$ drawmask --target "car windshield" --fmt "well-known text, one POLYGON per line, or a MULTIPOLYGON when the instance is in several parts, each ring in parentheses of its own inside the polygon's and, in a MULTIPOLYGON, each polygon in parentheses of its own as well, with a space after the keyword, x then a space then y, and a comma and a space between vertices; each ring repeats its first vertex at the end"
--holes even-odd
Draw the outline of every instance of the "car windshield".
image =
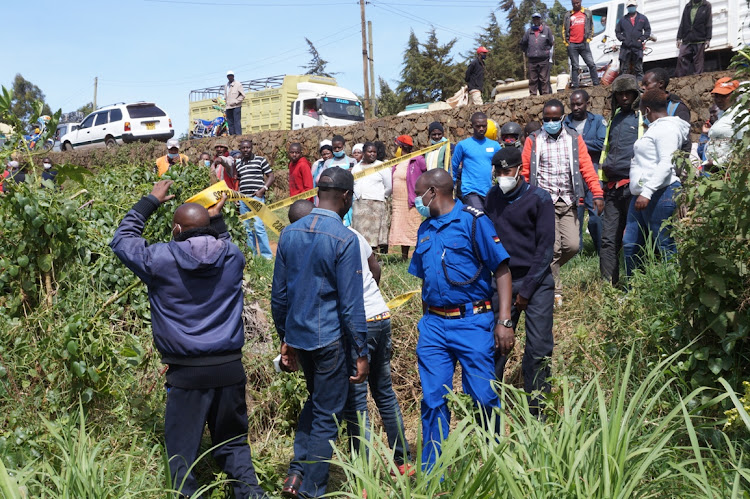
POLYGON ((145 118, 157 117, 166 116, 166 113, 155 105, 153 104, 147 104, 145 105, 128 105, 127 108, 129 114, 132 119, 145 118))
POLYGON ((320 106, 323 115, 333 118, 341 118, 353 121, 364 121, 364 116, 361 104, 359 101, 330 97, 323 97, 320 101, 320 106))
POLYGON ((607 13, 607 8, 595 9, 592 13, 593 27, 594 31, 593 36, 596 36, 605 31, 606 27, 607 13))

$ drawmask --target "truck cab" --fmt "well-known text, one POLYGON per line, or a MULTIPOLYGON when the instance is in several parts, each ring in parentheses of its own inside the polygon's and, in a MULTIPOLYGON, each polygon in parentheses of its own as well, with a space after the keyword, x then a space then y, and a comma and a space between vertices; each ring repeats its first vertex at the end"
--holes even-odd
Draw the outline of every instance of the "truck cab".
POLYGON ((299 94, 292 106, 292 130, 324 125, 331 126, 341 126, 364 120, 364 113, 361 104, 354 93, 341 87, 307 82, 297 83, 299 94))

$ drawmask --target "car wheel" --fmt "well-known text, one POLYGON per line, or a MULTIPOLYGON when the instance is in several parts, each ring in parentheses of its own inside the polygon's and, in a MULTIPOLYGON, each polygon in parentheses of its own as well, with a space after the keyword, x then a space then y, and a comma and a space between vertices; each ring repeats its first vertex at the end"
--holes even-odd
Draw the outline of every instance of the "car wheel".
POLYGON ((112 137, 107 137, 105 141, 105 143, 106 147, 110 149, 116 147, 117 145, 116 140, 112 137))
POLYGON ((63 150, 66 151, 73 151, 73 147, 71 143, 69 142, 65 142, 63 145, 63 150))

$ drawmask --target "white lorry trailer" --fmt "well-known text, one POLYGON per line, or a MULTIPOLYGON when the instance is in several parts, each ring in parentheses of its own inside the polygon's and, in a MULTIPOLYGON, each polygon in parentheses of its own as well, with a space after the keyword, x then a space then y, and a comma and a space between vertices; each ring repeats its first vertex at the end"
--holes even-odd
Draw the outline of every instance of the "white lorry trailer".
MULTIPOLYGON (((726 69, 734 52, 746 46, 750 41, 750 8, 745 0, 709 0, 712 7, 713 35, 705 57, 705 71, 714 71, 726 69)), ((638 11, 647 16, 655 41, 648 41, 644 55, 644 68, 648 69, 660 66, 669 69, 675 69, 679 50, 676 45, 676 37, 684 7, 691 0, 638 0, 638 11)), ((590 8, 593 17, 594 35, 590 44, 591 50, 598 67, 605 66, 619 55, 612 49, 620 45, 615 35, 616 25, 626 12, 625 0, 611 0, 594 4, 590 8)), ((581 59, 581 68, 586 68, 581 59)))

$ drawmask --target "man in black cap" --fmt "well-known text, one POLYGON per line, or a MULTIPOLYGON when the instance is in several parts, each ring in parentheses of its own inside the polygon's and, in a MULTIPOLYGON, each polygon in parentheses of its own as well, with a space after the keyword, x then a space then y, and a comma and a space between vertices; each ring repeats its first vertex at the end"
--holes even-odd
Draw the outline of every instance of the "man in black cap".
POLYGON ((608 126, 600 159, 601 170, 600 175, 603 185, 605 208, 600 216, 601 222, 600 271, 603 280, 608 281, 615 285, 619 283, 619 253, 622 247, 622 242, 630 201, 629 179, 631 162, 634 155, 634 143, 644 134, 643 118, 639 110, 640 93, 638 84, 634 75, 624 74, 616 78, 612 85, 612 115, 608 126))
POLYGON ((363 383, 368 375, 367 327, 364 304, 362 270, 358 237, 343 225, 342 220, 351 207, 354 182, 351 172, 338 167, 331 167, 322 172, 317 184, 319 204, 309 215, 286 227, 279 239, 273 278, 271 303, 274 322, 281 341, 281 365, 284 370, 296 370, 298 362, 304 373, 309 394, 299 419, 294 445, 294 456, 281 492, 283 497, 318 497, 325 494, 333 448, 330 442, 337 438, 336 420, 341 419, 350 383, 363 383), (355 365, 357 373, 350 377, 347 371, 355 365), (349 352, 354 352, 356 359, 347 360, 349 352))
MULTIPOLYGON (((549 193, 543 189, 528 184, 519 172, 522 164, 522 151, 515 147, 505 147, 495 154, 492 160, 497 183, 488 193, 485 205, 485 213, 493 223, 503 245, 510 255, 509 267, 512 275, 513 306, 510 314, 514 331, 518 324, 521 312, 525 311, 526 342, 522 366, 525 392, 536 392, 530 399, 530 412, 537 416, 541 407, 541 397, 539 392, 549 392, 550 386, 547 380, 550 374, 549 361, 554 346, 553 331, 554 280, 550 268, 553 256, 555 229, 555 208, 549 193)), ((495 353, 495 371, 497 379, 502 382, 508 351, 500 348, 495 353)), ((497 291, 493 298, 493 309, 497 312, 497 291)))

